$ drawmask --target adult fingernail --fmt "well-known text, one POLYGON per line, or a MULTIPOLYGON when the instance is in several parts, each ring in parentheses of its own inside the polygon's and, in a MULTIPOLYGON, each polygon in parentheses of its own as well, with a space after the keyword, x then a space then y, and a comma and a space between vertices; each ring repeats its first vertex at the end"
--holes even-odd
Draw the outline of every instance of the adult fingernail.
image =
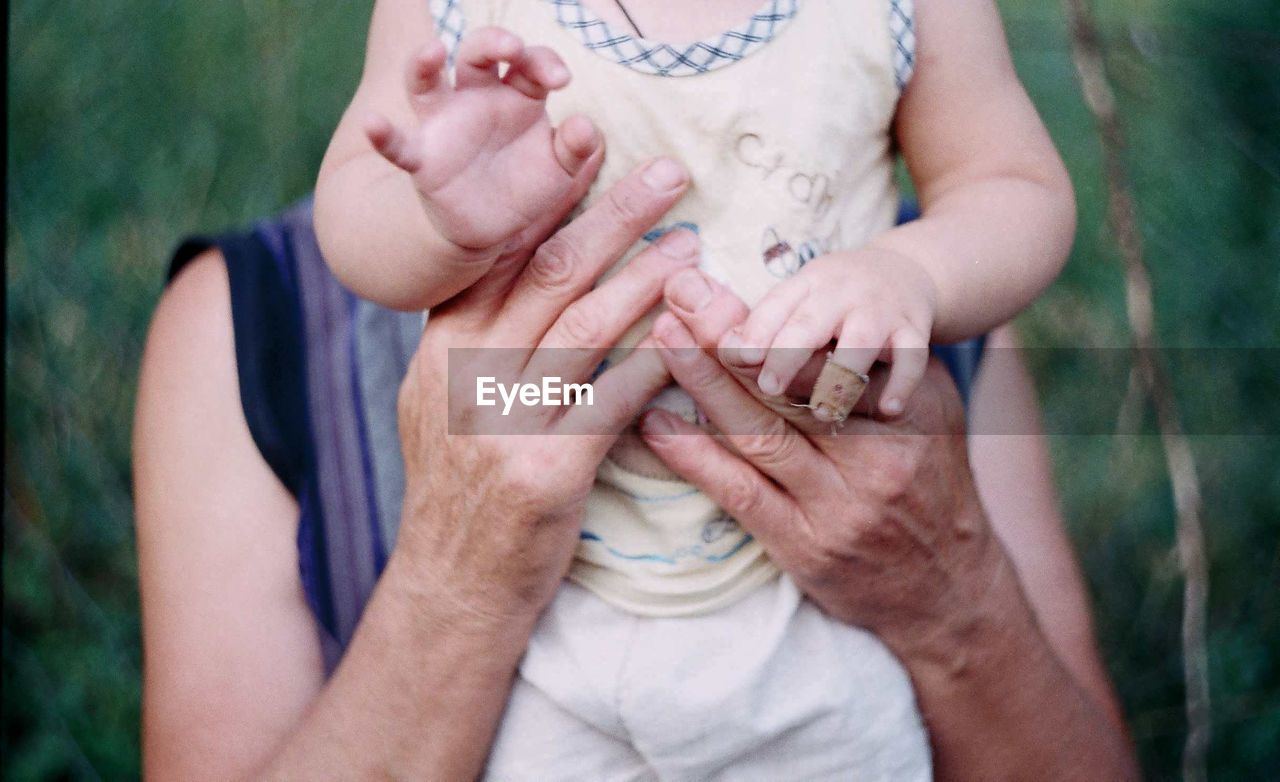
POLYGON ((766 370, 761 372, 758 378, 758 384, 762 392, 770 396, 776 396, 781 394, 783 390, 779 379, 772 371, 766 370))
POLYGON ((667 192, 682 184, 685 180, 685 173, 682 167, 668 158, 661 158, 649 164, 642 173, 641 178, 646 185, 656 192, 667 192))
POLYGON ((689 269, 678 274, 671 279, 668 292, 668 297, 671 303, 676 307, 687 312, 693 313, 698 311, 710 301, 713 295, 712 289, 701 273, 693 269, 689 269))
POLYGON ((641 433, 646 436, 660 436, 675 434, 675 426, 670 414, 661 410, 651 410, 643 416, 640 422, 641 433))
POLYGON ((668 312, 659 316, 653 327, 653 334, 663 347, 670 349, 682 349, 696 346, 690 334, 675 316, 668 312))
POLYGON ((670 257, 678 259, 687 259, 697 256, 699 249, 699 239, 693 232, 682 229, 676 229, 666 233, 655 243, 659 250, 670 257))
POLYGON ((663 312, 655 321, 651 332, 660 347, 668 348, 677 347, 680 324, 677 318, 669 312, 663 312))

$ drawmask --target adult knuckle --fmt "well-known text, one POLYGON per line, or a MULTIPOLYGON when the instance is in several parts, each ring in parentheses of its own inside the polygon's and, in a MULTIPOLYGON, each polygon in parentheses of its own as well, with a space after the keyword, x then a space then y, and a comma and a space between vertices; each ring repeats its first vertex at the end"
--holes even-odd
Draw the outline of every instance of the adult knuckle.
POLYGON ((606 193, 602 201, 609 218, 623 226, 630 227, 639 223, 645 218, 645 211, 642 204, 640 195, 633 189, 615 187, 606 193))
POLYGON ((674 350, 675 360, 685 365, 681 380, 682 384, 687 384, 692 389, 700 389, 709 391, 720 388, 727 377, 723 368, 703 353, 700 348, 691 347, 674 350))
POLYGON ((574 244, 558 233, 549 238, 536 250, 528 268, 534 282, 543 288, 552 289, 564 287, 573 279, 575 270, 581 267, 581 260, 577 249, 574 244))
POLYGON ((667 353, 667 361, 673 373, 677 376, 679 384, 695 395, 713 391, 725 377, 724 370, 699 348, 692 347, 670 349, 667 353))
POLYGON ((894 438, 891 443, 873 463, 867 465, 863 474, 864 488, 867 493, 883 502, 894 502, 903 498, 914 483, 920 471, 921 447, 925 444, 913 442, 919 437, 906 436, 902 438, 894 438))
POLYGON ((508 497, 519 498, 530 505, 537 506, 548 490, 548 472, 534 465, 531 460, 520 459, 507 462, 502 474, 502 484, 508 497))
POLYGON ((726 508, 735 515, 746 517, 750 517, 759 510, 763 497, 763 489, 759 481, 746 476, 737 476, 726 481, 722 486, 723 500, 726 508))
POLYGON ((590 307, 582 303, 577 303, 566 309, 560 316, 559 325, 567 343, 579 347, 595 347, 602 343, 604 327, 601 313, 596 308, 590 307))
POLYGON ((771 416, 752 431, 741 436, 737 447, 744 457, 751 461, 764 464, 775 464, 787 461, 794 456, 798 444, 797 439, 799 435, 791 431, 781 419, 771 416))
POLYGON ((813 544, 802 547, 797 547, 787 563, 787 569, 789 573, 803 583, 811 584, 820 583, 829 579, 834 562, 813 544))
POLYGON ((823 568, 829 569, 838 567, 852 558, 862 542, 862 532, 850 523, 835 523, 827 526, 818 534, 813 548, 823 568))

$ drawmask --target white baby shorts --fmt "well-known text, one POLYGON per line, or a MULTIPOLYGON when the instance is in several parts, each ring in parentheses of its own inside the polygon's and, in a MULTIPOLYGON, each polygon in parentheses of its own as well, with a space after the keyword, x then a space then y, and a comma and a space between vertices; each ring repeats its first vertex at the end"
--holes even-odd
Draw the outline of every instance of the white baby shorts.
POLYGON ((486 780, 605 781, 641 780, 704 781, 856 780, 906 782, 932 779, 929 743, 906 671, 879 640, 868 632, 833 621, 803 597, 788 577, 781 576, 720 611, 692 617, 660 618, 636 616, 613 607, 578 585, 566 581, 534 632, 491 752, 486 780))

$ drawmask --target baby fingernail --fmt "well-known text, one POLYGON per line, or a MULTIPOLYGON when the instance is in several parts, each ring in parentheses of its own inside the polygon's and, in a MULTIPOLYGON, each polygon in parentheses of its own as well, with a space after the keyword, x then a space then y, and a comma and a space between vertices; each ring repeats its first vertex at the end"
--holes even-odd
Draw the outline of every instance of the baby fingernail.
POLYGON ((783 390, 779 379, 772 371, 766 370, 761 372, 758 378, 758 384, 762 392, 770 396, 776 396, 781 394, 783 390))
POLYGON ((744 364, 749 365, 757 365, 763 362, 765 357, 765 352, 764 348, 743 346, 739 350, 739 355, 744 364))
POLYGON ((682 184, 685 180, 685 172, 678 164, 668 158, 661 158, 649 164, 642 173, 641 178, 644 183, 653 190, 659 192, 667 192, 682 184))
POLYGON ((901 413, 903 409, 903 405, 902 401, 896 398, 891 398, 885 400, 882 404, 882 409, 885 414, 895 416, 901 413))
POLYGON ((668 295, 671 303, 676 307, 687 312, 696 312, 706 305, 712 298, 713 292, 706 280, 698 271, 690 269, 680 273, 672 278, 668 295))
POLYGON ((764 352, 761 348, 747 347, 744 343, 740 330, 734 329, 722 339, 721 346, 726 355, 726 359, 738 366, 744 367, 758 365, 764 361, 764 352))

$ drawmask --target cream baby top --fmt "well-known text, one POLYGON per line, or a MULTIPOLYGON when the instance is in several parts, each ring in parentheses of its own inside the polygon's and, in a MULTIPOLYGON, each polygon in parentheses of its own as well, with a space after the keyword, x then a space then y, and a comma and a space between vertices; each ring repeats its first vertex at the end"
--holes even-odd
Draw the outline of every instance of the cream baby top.
MULTIPOLYGON (((584 206, 642 161, 664 154, 685 164, 692 184, 683 199, 629 256, 673 226, 687 227, 700 237, 703 269, 752 306, 772 287, 817 254, 856 247, 894 224, 898 203, 889 131, 901 89, 911 74, 914 44, 910 0, 769 0, 745 23, 710 39, 675 45, 641 39, 606 24, 575 0, 431 0, 431 10, 442 39, 452 48, 468 28, 495 24, 558 52, 573 74, 569 88, 551 95, 547 108, 555 124, 577 112, 592 118, 606 138, 606 162, 584 206)), ((716 610, 777 575, 759 543, 691 485, 673 478, 632 432, 625 435, 602 466, 588 502, 581 542, 569 577, 618 607, 642 615, 681 616, 716 610)), ((673 387, 655 402, 696 421, 700 418, 690 398, 673 387)), ((650 329, 652 316, 633 329, 608 359, 614 361, 650 329)))

